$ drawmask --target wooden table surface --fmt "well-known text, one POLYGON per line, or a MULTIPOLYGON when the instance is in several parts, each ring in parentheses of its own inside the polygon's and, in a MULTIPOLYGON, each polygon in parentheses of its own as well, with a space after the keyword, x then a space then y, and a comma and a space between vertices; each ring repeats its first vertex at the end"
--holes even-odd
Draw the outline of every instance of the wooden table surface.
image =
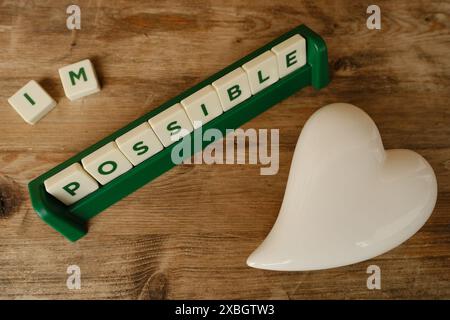
POLYGON ((255 299, 352 298, 450 298, 450 54, 450 4, 446 1, 380 1, 382 30, 367 30, 367 2, 363 1, 208 1, 75 1, 81 8, 81 30, 73 33, 66 28, 66 8, 72 1, 4 1, 0 3, 0 298, 103 298, 156 299, 197 298, 255 299), (173 169, 94 218, 87 236, 73 245, 39 219, 30 204, 26 184, 32 179, 227 65, 301 23, 305 23, 325 38, 328 46, 332 83, 320 92, 307 87, 242 127, 280 129, 280 169, 278 175, 260 176, 260 165, 183 165, 173 169), (418 233, 399 247, 372 260, 345 267, 315 272, 276 272, 252 269, 245 265, 246 258, 263 240, 276 219, 283 196, 294 147, 301 129, 308 117, 320 107, 333 102, 350 102, 364 109, 377 123, 386 148, 409 148, 421 153, 431 164, 437 176, 439 191, 437 205, 430 219, 418 233), (57 107, 35 126, 27 125, 6 102, 9 97, 32 78, 38 81, 58 102, 57 107), (93 61, 103 87, 101 93, 73 102, 65 98, 58 74, 57 68, 89 57, 93 61), (373 263, 381 267, 382 290, 368 290, 366 268, 373 263), (74 263, 81 268, 82 290, 68 290, 66 268, 74 263))

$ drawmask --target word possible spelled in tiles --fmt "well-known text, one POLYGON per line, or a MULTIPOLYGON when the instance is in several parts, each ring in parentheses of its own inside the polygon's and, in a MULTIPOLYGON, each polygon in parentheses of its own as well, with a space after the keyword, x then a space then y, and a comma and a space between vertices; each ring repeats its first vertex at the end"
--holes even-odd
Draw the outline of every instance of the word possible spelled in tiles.
POLYGON ((16 111, 27 123, 32 124, 36 123, 56 106, 56 102, 36 81, 32 80, 16 92, 13 96, 8 99, 9 103, 16 111))
POLYGON ((98 81, 94 68, 90 60, 86 59, 79 62, 66 66, 59 69, 59 73, 64 90, 65 94, 71 101, 96 93, 100 91, 100 87, 98 81))
MULTIPOLYGON (((182 138, 191 132, 243 102, 276 82, 306 64, 306 46, 305 39, 299 35, 295 35, 277 45, 236 69, 204 87, 181 101, 151 117, 148 121, 141 124, 82 159, 82 168, 78 163, 71 166, 45 181, 45 190, 66 204, 72 204, 98 188, 96 181, 104 185, 118 177, 182 138)), ((72 100, 98 91, 99 88, 92 65, 88 59, 60 69, 60 73, 66 95, 72 100)))

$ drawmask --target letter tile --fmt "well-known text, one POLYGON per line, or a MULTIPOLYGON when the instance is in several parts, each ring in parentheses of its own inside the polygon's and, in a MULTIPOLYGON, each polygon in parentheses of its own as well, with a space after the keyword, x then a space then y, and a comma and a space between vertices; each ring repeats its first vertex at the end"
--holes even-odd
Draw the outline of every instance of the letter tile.
POLYGON ((148 121, 161 142, 166 147, 179 140, 188 134, 193 131, 192 125, 186 113, 180 103, 178 103, 161 112, 153 117, 148 121))
POLYGON ((90 60, 86 59, 85 60, 63 67, 59 69, 59 73, 64 90, 66 95, 71 101, 96 93, 100 91, 100 87, 98 82, 94 68, 90 60))
POLYGON ((279 74, 280 78, 281 78, 298 69, 306 64, 306 43, 305 39, 301 36, 297 34, 282 42, 271 49, 271 51, 275 53, 277 57, 279 74))
POLYGON ((86 172, 79 163, 74 163, 53 176, 44 181, 44 184, 46 191, 55 197, 66 205, 70 205, 85 197, 98 189, 98 182, 86 172))
POLYGON ((217 92, 221 102, 223 110, 226 111, 230 109, 249 98, 251 96, 251 92, 247 76, 245 72, 242 68, 238 68, 212 83, 213 86, 217 92))
POLYGON ((92 153, 81 160, 84 169, 90 174, 99 182, 104 185, 131 169, 133 166, 119 149, 114 141, 105 145, 92 153))
POLYGON ((142 123, 142 124, 133 129, 116 139, 116 143, 119 148, 122 152, 128 159, 135 166, 162 150, 163 146, 154 132, 148 123, 142 123))
POLYGON ((56 103, 53 98, 49 96, 47 92, 35 81, 31 80, 11 97, 8 100, 9 103, 24 120, 30 124, 34 124, 37 122, 55 107, 56 103))

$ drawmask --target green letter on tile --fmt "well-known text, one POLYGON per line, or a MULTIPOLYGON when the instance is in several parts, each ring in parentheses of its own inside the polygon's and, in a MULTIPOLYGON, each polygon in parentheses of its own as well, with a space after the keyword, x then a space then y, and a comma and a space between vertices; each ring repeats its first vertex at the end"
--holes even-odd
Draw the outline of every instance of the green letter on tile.
POLYGON ((208 110, 206 108, 205 104, 201 104, 201 108, 204 115, 204 116, 208 116, 208 110))
POLYGON ((24 97, 28 100, 28 103, 29 101, 31 105, 35 105, 35 101, 26 93, 24 93, 24 97))
POLYGON ((230 102, 237 98, 242 94, 242 90, 241 92, 239 85, 235 85, 227 90, 230 102))
POLYGON ((143 141, 140 141, 133 145, 133 150, 137 152, 137 155, 141 155, 146 153, 149 149, 149 147, 145 145, 143 141))
POLYGON ((80 183, 76 182, 72 182, 63 187, 64 190, 72 196, 74 196, 76 195, 75 191, 80 188, 80 183))
POLYGON ((264 82, 270 78, 270 76, 268 76, 264 78, 262 74, 262 72, 260 69, 258 72, 258 77, 259 83, 263 83, 264 82))
POLYGON ((178 123, 177 125, 177 121, 172 121, 174 122, 170 122, 167 126, 167 131, 168 129, 171 133, 171 135, 172 135, 176 134, 180 132, 182 128, 181 127, 178 123))
POLYGON ((296 56, 296 50, 294 50, 286 55, 286 67, 289 67, 297 63, 296 56))
POLYGON ((84 79, 82 80, 87 81, 87 77, 83 66, 81 69, 80 67, 78 74, 72 71, 69 72, 69 75, 72 85, 75 85, 75 79, 81 80, 80 79, 82 76, 83 78, 84 79))
POLYGON ((113 161, 104 161, 98 168, 98 172, 103 175, 106 175, 111 173, 115 171, 117 167, 117 163, 113 161), (110 166, 109 170, 105 170, 104 166, 108 166, 108 165, 110 166))

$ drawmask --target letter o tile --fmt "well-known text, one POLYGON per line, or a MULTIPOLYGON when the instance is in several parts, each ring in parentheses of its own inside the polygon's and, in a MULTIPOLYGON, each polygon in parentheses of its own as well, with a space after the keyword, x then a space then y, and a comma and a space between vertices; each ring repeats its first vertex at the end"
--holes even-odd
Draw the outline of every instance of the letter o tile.
POLYGON ((100 148, 81 160, 84 169, 90 174, 99 182, 104 185, 131 169, 133 167, 131 163, 119 149, 115 142, 111 142, 100 148))

